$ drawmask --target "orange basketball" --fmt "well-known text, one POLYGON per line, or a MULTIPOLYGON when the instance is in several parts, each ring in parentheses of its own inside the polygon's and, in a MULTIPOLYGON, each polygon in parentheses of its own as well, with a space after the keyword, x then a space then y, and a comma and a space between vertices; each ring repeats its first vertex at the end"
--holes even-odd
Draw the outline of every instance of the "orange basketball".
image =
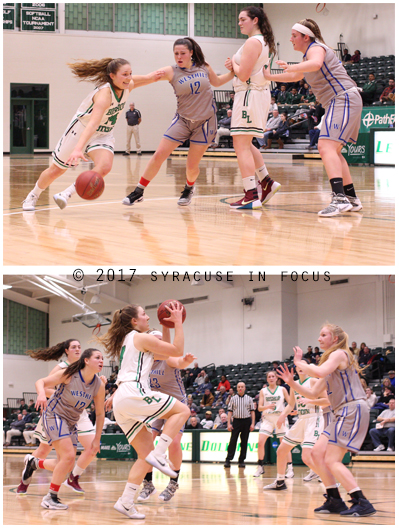
MULTIPOLYGON (((175 304, 182 305, 179 301, 175 300, 171 299, 173 300, 168 300, 163 302, 158 308, 157 314, 158 316, 159 322, 166 327, 170 328, 174 328, 174 322, 169 321, 165 321, 164 318, 168 318, 170 317, 170 313, 168 309, 168 307, 171 302, 175 304)), ((184 322, 186 318, 186 310, 184 306, 183 305, 182 321, 184 322)))
POLYGON ((76 180, 75 185, 77 193, 80 197, 86 200, 93 200, 98 198, 103 193, 104 189, 104 180, 101 175, 93 171, 86 171, 81 173, 76 180))

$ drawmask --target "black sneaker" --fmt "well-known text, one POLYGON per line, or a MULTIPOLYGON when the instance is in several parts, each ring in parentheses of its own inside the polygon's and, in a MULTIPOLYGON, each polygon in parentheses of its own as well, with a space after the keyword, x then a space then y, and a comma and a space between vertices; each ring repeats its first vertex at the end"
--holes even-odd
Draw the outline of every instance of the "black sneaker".
POLYGON ((35 457, 31 455, 27 455, 24 460, 25 462, 25 466, 22 475, 22 480, 23 484, 27 485, 31 483, 31 478, 35 470, 37 470, 36 458, 35 457))
POLYGON ((130 154, 130 152, 126 152, 126 150, 123 154, 123 156, 129 156, 130 154))
POLYGON ((340 513, 348 509, 342 498, 336 498, 330 497, 329 498, 327 494, 323 494, 327 501, 323 505, 318 508, 314 509, 314 513, 325 514, 340 513))
POLYGON ((348 502, 354 504, 348 509, 344 510, 340 512, 340 515, 347 516, 370 516, 376 513, 376 511, 372 504, 366 499, 362 498, 357 499, 353 498, 348 502))
POLYGON ((245 464, 243 463, 239 463, 238 466, 238 468, 245 468, 245 464))
POLYGON ((143 201, 144 199, 143 194, 144 190, 139 188, 136 188, 133 192, 123 199, 122 203, 125 205, 130 206, 143 201))
POLYGON ((225 461, 224 466, 224 468, 230 468, 231 466, 230 461, 225 461))
POLYGON ((195 186, 189 186, 186 184, 179 200, 178 201, 178 205, 182 206, 186 206, 190 204, 191 202, 192 197, 194 193, 195 186))

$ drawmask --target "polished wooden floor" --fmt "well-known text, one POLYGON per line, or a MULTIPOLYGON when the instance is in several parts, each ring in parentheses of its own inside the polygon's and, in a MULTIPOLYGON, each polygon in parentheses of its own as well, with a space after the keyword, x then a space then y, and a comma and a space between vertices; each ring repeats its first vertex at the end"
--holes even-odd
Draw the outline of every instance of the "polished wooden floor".
MULTIPOLYGON (((61 487, 59 496, 70 508, 65 511, 47 511, 40 506, 41 500, 48 490, 50 475, 47 471, 36 471, 26 496, 16 496, 15 491, 20 479, 23 463, 23 455, 4 455, 3 507, 3 524, 8 525, 113 525, 129 524, 172 525, 313 525, 391 525, 395 523, 394 463, 356 463, 352 470, 362 489, 377 509, 377 515, 359 519, 354 518, 344 519, 338 515, 315 515, 313 509, 323 503, 324 487, 316 481, 305 484, 302 480, 308 467, 295 466, 295 479, 287 480, 288 490, 280 492, 263 492, 263 486, 275 479, 276 466, 267 466, 263 479, 251 477, 256 467, 250 464, 244 469, 238 469, 237 465, 233 465, 230 470, 225 470, 222 464, 195 464, 183 463, 180 475, 180 488, 170 503, 163 503, 157 497, 170 479, 155 470, 154 483, 158 491, 147 503, 137 505, 138 510, 146 515, 145 520, 131 520, 122 516, 112 508, 123 490, 131 464, 127 461, 112 461, 98 460, 92 463, 80 480, 86 494, 82 497, 64 486, 61 487)), ((345 491, 341 488, 341 496, 346 499, 345 491)))
POLYGON ((131 207, 122 206, 121 200, 133 190, 149 159, 148 154, 141 157, 132 154, 129 158, 116 154, 112 172, 107 176, 104 194, 96 201, 84 201, 75 195, 66 209, 61 212, 51 197, 70 184, 89 164, 69 170, 41 194, 36 213, 22 212, 21 203, 51 158, 41 155, 26 159, 4 157, 4 265, 155 265, 276 266, 394 265, 394 169, 357 166, 351 168, 356 188, 364 207, 360 213, 349 213, 333 218, 320 218, 316 213, 330 201, 328 181, 320 161, 279 159, 268 153, 265 159, 270 175, 282 184, 282 188, 262 210, 248 211, 230 210, 228 203, 242 195, 242 182, 235 159, 217 157, 203 160, 194 198, 189 207, 178 207, 176 203, 185 182, 185 158, 170 158, 164 163, 159 174, 146 190, 144 202, 131 207))

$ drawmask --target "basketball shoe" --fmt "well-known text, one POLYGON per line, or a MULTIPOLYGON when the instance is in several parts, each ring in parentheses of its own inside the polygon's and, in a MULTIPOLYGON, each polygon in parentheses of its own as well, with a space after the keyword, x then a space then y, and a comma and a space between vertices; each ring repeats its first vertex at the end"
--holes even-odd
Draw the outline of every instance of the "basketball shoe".
POLYGON ((144 200, 143 194, 144 190, 141 188, 136 187, 136 189, 126 197, 122 200, 122 204, 129 206, 131 206, 144 200))
POLYGON ((332 193, 332 197, 330 205, 324 209, 318 212, 318 215, 324 217, 332 217, 353 209, 352 203, 349 200, 345 195, 341 194, 332 193))
POLYGON ((145 480, 144 481, 144 485, 137 499, 138 502, 142 502, 147 501, 149 500, 150 496, 156 493, 156 491, 155 487, 152 482, 145 480))
POLYGON ((312 481, 314 479, 319 478, 319 477, 314 471, 310 469, 308 473, 303 479, 303 481, 308 482, 312 481))
POLYGON ((285 477, 288 479, 290 479, 294 478, 294 471, 292 467, 288 466, 286 472, 285 477))
POLYGON ((144 519, 145 515, 138 512, 135 507, 134 503, 132 503, 129 507, 125 507, 123 503, 122 502, 122 498, 119 498, 117 502, 115 503, 114 508, 116 510, 122 514, 132 519, 144 519))
POLYGON ((262 182, 260 182, 261 192, 259 198, 262 204, 266 204, 281 187, 281 184, 270 179, 263 187, 262 182))
POLYGON ((179 487, 178 483, 174 481, 170 481, 169 483, 163 492, 159 495, 159 499, 163 500, 165 502, 170 501, 179 487))
POLYGON ((264 475, 264 467, 260 465, 258 465, 255 474, 254 472, 254 477, 260 477, 263 473, 264 475))
POLYGON ((25 466, 22 475, 22 483, 26 485, 29 485, 31 481, 33 473, 38 467, 37 462, 39 461, 35 457, 29 454, 27 454, 24 459, 25 466))
POLYGON ((363 207, 361 202, 359 198, 357 197, 353 197, 346 195, 345 196, 353 206, 351 210, 349 211, 354 212, 360 211, 363 207))
POLYGON ((355 499, 357 498, 353 498, 347 502, 352 503, 352 507, 349 508, 340 512, 340 515, 345 516, 354 516, 358 517, 363 516, 370 516, 376 513, 376 510, 373 506, 367 499, 363 498, 355 499))
POLYGON ((146 462, 159 470, 170 477, 175 478, 177 477, 177 473, 168 465, 167 460, 165 455, 155 454, 155 450, 152 450, 145 459, 146 462))
POLYGON ((268 485, 263 487, 264 490, 287 490, 287 485, 286 487, 285 481, 281 481, 275 480, 274 482, 268 485))
POLYGON ((44 495, 42 502, 41 501, 41 506, 46 509, 53 510, 63 510, 68 509, 68 505, 63 504, 59 499, 58 497, 54 495, 54 496, 49 493, 45 496, 44 495))
POLYGON ((27 490, 29 485, 26 485, 21 481, 17 489, 16 494, 22 495, 27 494, 27 490))
POLYGON ((180 198, 179 199, 177 203, 181 206, 188 206, 191 202, 191 200, 193 196, 195 188, 195 186, 189 186, 186 184, 180 198))
POLYGON ((86 493, 85 492, 81 487, 78 480, 80 476, 74 476, 71 472, 67 479, 64 481, 64 485, 65 485, 72 489, 76 492, 82 494, 86 493))
POLYGON ((22 205, 22 209, 25 211, 35 211, 35 208, 38 197, 31 191, 23 202, 22 205))
POLYGON ((342 498, 336 498, 330 497, 329 498, 327 494, 323 494, 326 499, 325 503, 321 506, 313 510, 316 513, 323 514, 327 514, 340 513, 348 509, 342 498))
POLYGON ((253 189, 245 192, 244 197, 238 201, 230 204, 230 208, 239 209, 258 209, 262 207, 262 203, 259 199, 257 189, 253 189))
POLYGON ((53 195, 53 198, 56 203, 60 209, 65 209, 67 205, 68 201, 71 197, 71 194, 66 191, 64 191, 53 195))

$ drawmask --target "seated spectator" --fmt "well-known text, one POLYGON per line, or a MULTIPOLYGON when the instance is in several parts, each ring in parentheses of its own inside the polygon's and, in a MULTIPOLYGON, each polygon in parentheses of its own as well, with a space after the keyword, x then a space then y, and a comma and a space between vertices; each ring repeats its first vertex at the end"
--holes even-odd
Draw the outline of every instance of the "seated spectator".
POLYGON ((281 121, 280 122, 276 129, 272 131, 265 134, 264 136, 265 140, 267 136, 267 146, 261 147, 262 150, 270 149, 272 147, 272 143, 273 139, 277 139, 278 144, 280 149, 284 149, 284 145, 283 138, 288 138, 290 133, 288 124, 287 119, 287 112, 282 112, 280 116, 281 121))
POLYGON ((35 403, 33 399, 30 399, 29 404, 27 409, 28 413, 35 413, 36 411, 35 407, 35 403))
POLYGON ((24 398, 20 399, 20 405, 18 409, 19 413, 23 413, 21 412, 25 409, 26 410, 28 409, 28 405, 26 404, 24 399, 22 399, 24 398))
POLYGON ((317 365, 318 365, 320 360, 321 356, 320 354, 315 354, 314 360, 314 364, 317 365))
POLYGON ((316 101, 316 97, 313 92, 311 88, 309 88, 308 94, 304 96, 302 96, 301 100, 302 104, 306 104, 315 103, 316 101))
POLYGON ((382 102, 389 102, 393 100, 392 96, 394 95, 395 91, 395 81, 394 77, 390 77, 389 80, 388 85, 383 91, 379 99, 381 103, 382 102))
POLYGON ((395 392, 394 390, 394 386, 392 386, 391 380, 389 377, 385 377, 382 382, 381 387, 383 389, 387 388, 391 390, 393 394, 395 392))
POLYGON ((216 370, 217 369, 213 369, 209 377, 210 381, 212 385, 212 387, 216 385, 218 382, 218 376, 216 370))
POLYGON ((390 370, 388 373, 388 376, 390 380, 391 386, 394 390, 395 386, 395 372, 394 370, 390 370))
POLYGON ((17 415, 17 420, 12 422, 10 425, 10 430, 7 430, 5 440, 3 431, 3 438, 4 446, 9 446, 13 437, 18 437, 22 436, 22 433, 25 428, 26 424, 31 422, 32 415, 28 413, 26 408, 24 408, 21 413, 17 415))
POLYGON ((220 419, 221 417, 221 422, 217 425, 217 429, 220 429, 227 430, 228 420, 227 414, 226 413, 222 413, 220 419))
POLYGON ((89 412, 89 418, 93 425, 95 425, 96 421, 96 414, 95 407, 94 403, 91 403, 90 407, 87 411, 89 412))
POLYGON ((378 398, 377 396, 370 387, 367 387, 365 391, 366 393, 366 403, 370 409, 376 405, 378 398))
POLYGON ((300 104, 302 100, 302 98, 301 94, 299 94, 297 89, 295 88, 294 87, 291 91, 292 101, 291 99, 291 104, 294 105, 300 104))
POLYGON ((195 379, 193 383, 193 387, 197 387, 205 382, 205 380, 206 374, 204 370, 201 370, 197 377, 195 379))
POLYGON ((213 429, 214 423, 213 419, 212 418, 212 412, 209 410, 208 409, 205 413, 205 417, 200 423, 203 429, 213 429))
POLYGON ((360 374, 360 380, 363 388, 366 392, 367 387, 368 389, 368 384, 366 379, 362 376, 360 374))
POLYGON ((272 364, 272 370, 274 370, 274 371, 279 367, 280 363, 279 361, 273 361, 272 364))
POLYGON ((271 113, 275 110, 277 110, 278 112, 278 107, 276 102, 276 98, 275 97, 271 97, 271 101, 269 109, 269 113, 271 113))
POLYGON ((218 415, 216 417, 214 421, 214 428, 216 427, 222 422, 221 417, 225 412, 226 411, 222 408, 221 407, 218 411, 218 415))
POLYGON ((281 118, 279 114, 278 109, 272 111, 273 115, 266 123, 265 133, 263 138, 257 138, 258 143, 261 147, 265 145, 265 143, 268 139, 270 132, 271 134, 273 130, 276 130, 281 121, 281 118))
POLYGON ((310 150, 316 150, 317 148, 318 141, 323 123, 325 118, 325 116, 323 115, 319 124, 315 126, 311 129, 309 129, 309 134, 310 142, 308 148, 310 150))
POLYGON ((350 61, 351 59, 351 55, 349 53, 347 48, 346 47, 343 51, 342 60, 343 63, 346 63, 350 61))
POLYGON ((227 118, 227 109, 225 105, 222 105, 217 111, 216 115, 218 123, 219 123, 220 120, 225 118, 226 116, 227 118))
POLYGON ((311 361, 313 354, 313 350, 312 346, 308 346, 307 348, 307 352, 303 355, 304 358, 310 361, 311 361))
POLYGON ((232 114, 232 110, 228 110, 227 113, 227 117, 223 118, 218 121, 218 128, 214 142, 209 146, 214 149, 218 147, 219 147, 219 145, 220 137, 225 136, 230 136, 231 118, 232 114))
POLYGON ((373 409, 378 409, 383 410, 388 408, 389 399, 394 398, 394 395, 390 388, 385 387, 383 390, 382 394, 379 398, 373 409))
POLYGON ((190 424, 191 418, 196 417, 198 420, 197 413, 194 408, 191 408, 190 412, 190 416, 187 421, 187 427, 190 424))
POLYGON ((369 73, 369 81, 363 85, 362 90, 360 93, 361 96, 364 104, 366 105, 370 104, 374 101, 374 97, 377 89, 377 83, 375 79, 375 74, 373 73, 369 73))
POLYGON ((358 356, 360 351, 358 347, 357 348, 357 344, 354 340, 351 345, 351 350, 356 357, 358 358, 358 356))
POLYGON ((220 391, 217 397, 212 406, 213 407, 215 408, 226 407, 226 402, 228 395, 228 391, 227 393, 226 388, 223 384, 220 388, 220 391))
POLYGON ((187 405, 190 409, 194 409, 198 414, 200 408, 194 403, 193 399, 193 395, 189 394, 187 398, 187 405))
POLYGON ((376 421, 377 423, 376 428, 371 429, 369 432, 371 438, 374 446, 375 446, 374 451, 380 451, 385 450, 385 446, 382 444, 381 439, 383 437, 388 437, 388 446, 387 451, 394 451, 395 441, 395 399, 391 398, 389 401, 389 409, 384 410, 377 418, 376 421))
POLYGON ((235 394, 234 389, 232 388, 230 388, 228 392, 228 395, 226 399, 226 406, 227 408, 232 398, 235 394))
POLYGON ((349 62, 353 64, 359 63, 359 62, 361 58, 361 54, 360 50, 355 50, 354 54, 351 58, 349 62))
POLYGON ((25 441, 26 446, 32 446, 30 447, 36 446, 36 439, 34 435, 36 424, 32 423, 28 422, 30 423, 26 423, 25 428, 22 433, 25 441))
POLYGON ((217 387, 217 391, 221 391, 220 390, 223 385, 226 391, 228 391, 229 390, 231 386, 229 381, 227 379, 225 375, 223 375, 222 374, 221 379, 217 387))
POLYGON ((186 369, 182 377, 182 379, 185 389, 187 390, 188 386, 189 388, 190 374, 190 369, 186 369))
POLYGON ((359 356, 358 360, 360 367, 364 367, 372 357, 372 355, 369 348, 366 346, 365 345, 364 349, 359 352, 359 356))
POLYGON ((200 372, 201 371, 199 367, 197 362, 194 363, 194 368, 190 370, 190 373, 187 387, 192 387, 196 378, 200 372))
POLYGON ((233 92, 230 93, 230 98, 229 103, 228 103, 231 109, 233 108, 234 100, 235 93, 233 92))
POLYGON ((291 104, 292 98, 291 93, 286 90, 286 86, 285 84, 281 84, 280 90, 277 97, 277 103, 280 105, 287 105, 291 104))
POLYGON ((200 424, 199 424, 197 416, 192 416, 191 418, 190 416, 188 423, 186 427, 187 430, 200 429, 200 424))
POLYGON ((210 381, 208 376, 206 376, 205 379, 204 383, 199 385, 196 389, 193 394, 195 396, 204 394, 206 389, 212 390, 213 389, 213 385, 210 381))
POLYGON ((316 99, 315 103, 310 103, 309 106, 309 110, 307 111, 308 121, 308 129, 314 128, 316 126, 320 124, 322 116, 325 114, 325 110, 317 99, 316 99))
POLYGON ((309 86, 303 79, 299 81, 299 85, 298 92, 301 96, 307 96, 309 92, 309 86))
POLYGON ((206 389, 202 399, 200 403, 200 407, 212 406, 212 405, 214 401, 214 397, 210 390, 211 389, 206 389))

